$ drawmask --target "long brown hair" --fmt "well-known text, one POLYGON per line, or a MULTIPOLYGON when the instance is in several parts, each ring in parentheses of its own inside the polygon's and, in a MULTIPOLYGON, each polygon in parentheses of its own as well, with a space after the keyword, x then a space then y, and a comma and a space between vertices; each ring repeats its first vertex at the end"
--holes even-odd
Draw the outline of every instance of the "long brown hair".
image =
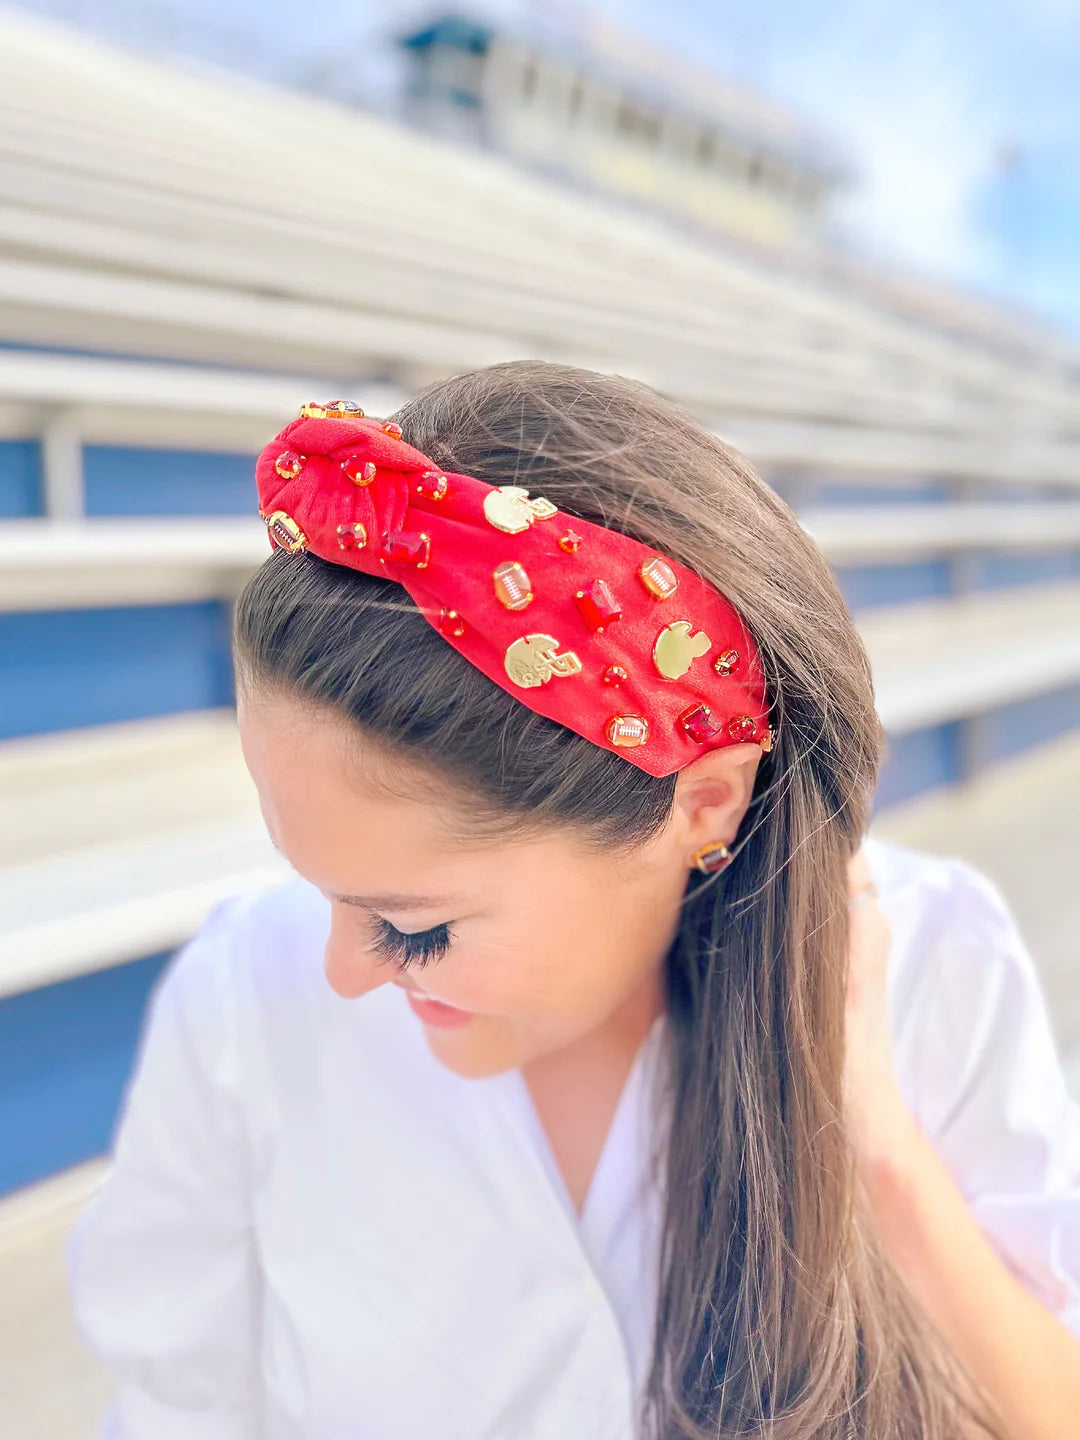
MULTIPOLYGON (((708 577, 734 602, 754 634, 765 664, 777 740, 761 762, 732 865, 708 883, 689 881, 679 931, 664 964, 671 1037, 665 1203, 653 1359, 642 1418, 643 1432, 659 1440, 756 1435, 785 1440, 949 1440, 960 1434, 997 1434, 965 1376, 887 1261, 856 1176, 842 1115, 848 864, 866 829, 883 744, 867 658, 827 562, 789 509, 738 454, 641 383, 559 365, 520 361, 454 377, 431 387, 395 414, 406 439, 443 467, 541 492, 564 510, 634 536, 708 577)), ((529 710, 458 656, 392 583, 305 555, 277 551, 250 580, 235 605, 236 670, 245 683, 277 687, 346 716, 367 736, 448 776, 495 830, 557 823, 603 843, 634 844, 658 830, 671 814, 675 777, 657 778, 529 710)))

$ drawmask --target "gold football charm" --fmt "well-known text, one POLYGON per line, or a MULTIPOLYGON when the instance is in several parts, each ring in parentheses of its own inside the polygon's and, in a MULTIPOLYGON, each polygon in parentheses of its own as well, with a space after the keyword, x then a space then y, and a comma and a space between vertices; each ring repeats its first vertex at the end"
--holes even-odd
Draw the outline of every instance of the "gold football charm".
POLYGON ((692 622, 680 619, 668 625, 658 635, 653 648, 654 663, 659 674, 665 678, 676 680, 685 675, 695 660, 708 652, 712 642, 702 630, 692 634, 692 622))
POLYGON ((534 597, 529 577, 523 566, 518 561, 504 561, 493 570, 493 581, 496 598, 508 609, 514 611, 522 610, 530 604, 534 597))
POLYGON ((646 718, 635 714, 620 714, 611 718, 607 724, 605 733, 610 744, 618 748, 635 748, 645 743, 649 736, 649 723, 646 718))
POLYGON ((268 531, 279 546, 292 554, 307 548, 308 539, 297 523, 287 512, 277 510, 264 518, 268 531))
POLYGON ((535 688, 547 682, 554 676, 566 677, 579 673, 582 667, 578 655, 571 650, 558 654, 559 641, 549 634, 531 634, 515 640, 505 652, 504 665, 509 678, 521 688, 535 688))
POLYGON ((671 566, 661 557, 654 556, 644 561, 639 568, 639 577, 646 590, 659 600, 667 599, 674 595, 678 587, 678 580, 671 566))
POLYGON ((504 533, 513 534, 522 533, 530 528, 535 519, 546 519, 557 513, 557 507, 542 497, 530 500, 528 489, 516 486, 501 486, 490 490, 485 497, 483 504, 484 515, 490 524, 504 533))

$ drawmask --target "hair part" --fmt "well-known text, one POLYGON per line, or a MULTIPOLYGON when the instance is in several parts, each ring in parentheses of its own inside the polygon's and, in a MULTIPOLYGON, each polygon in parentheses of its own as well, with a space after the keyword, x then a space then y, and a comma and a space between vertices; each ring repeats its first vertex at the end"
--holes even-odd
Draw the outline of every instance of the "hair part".
MULTIPOLYGON (((825 558, 790 510, 741 457, 677 406, 636 381, 529 360, 499 365, 436 383, 396 413, 406 439, 441 467, 500 484, 523 484, 569 513, 630 535, 698 572, 728 596, 756 639, 768 687, 775 744, 762 760, 729 868, 705 882, 692 874, 663 976, 671 1032, 664 1212, 653 1355, 642 1420, 650 1440, 708 1440, 751 1435, 777 1440, 953 1440, 960 1432, 998 1436, 986 1402, 894 1271, 882 1247, 854 1167, 841 1105, 848 934, 847 864, 866 831, 883 743, 867 656, 825 558)), ((394 583, 302 553, 276 551, 248 581, 236 604, 233 635, 238 675, 246 686, 274 688, 339 715, 384 753, 443 776, 467 805, 477 838, 558 825, 590 843, 634 846, 658 832, 671 816, 676 776, 658 778, 521 704, 456 653, 394 583)))

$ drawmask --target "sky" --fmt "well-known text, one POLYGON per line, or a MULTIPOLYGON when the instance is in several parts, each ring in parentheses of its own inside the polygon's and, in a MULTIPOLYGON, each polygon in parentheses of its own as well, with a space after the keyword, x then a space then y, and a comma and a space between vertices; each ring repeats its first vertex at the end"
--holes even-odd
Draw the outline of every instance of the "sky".
POLYGON ((372 42, 437 9, 456 8, 501 18, 573 22, 585 10, 716 69, 797 112, 847 159, 859 179, 837 202, 836 223, 846 238, 874 257, 1026 308, 1080 334, 1080 0, 824 0, 480 0, 446 8, 417 0, 34 0, 35 13, 50 13, 157 50, 171 48, 237 64, 273 79, 332 87, 360 71, 375 102, 387 77, 383 51, 372 42))

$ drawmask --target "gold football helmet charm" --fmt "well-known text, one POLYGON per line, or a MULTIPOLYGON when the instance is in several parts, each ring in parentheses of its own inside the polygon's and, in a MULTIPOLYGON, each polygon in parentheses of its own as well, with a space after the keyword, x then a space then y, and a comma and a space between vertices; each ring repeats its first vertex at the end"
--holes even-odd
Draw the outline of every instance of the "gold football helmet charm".
POLYGON ((549 634, 530 634, 514 641, 505 652, 504 665, 509 678, 521 688, 535 688, 547 682, 554 676, 566 677, 579 673, 582 667, 579 657, 573 650, 558 654, 559 641, 549 634))
POLYGON ((500 486, 489 491, 483 502, 484 515, 490 524, 504 533, 517 534, 528 530, 535 519, 546 519, 557 513, 557 507, 541 496, 530 500, 528 490, 518 486, 500 486))
POLYGON ((668 625, 659 633, 653 648, 654 663, 659 674, 665 678, 677 680, 686 674, 694 660, 706 654, 713 643, 702 630, 692 634, 693 627, 691 621, 679 620, 668 625))

